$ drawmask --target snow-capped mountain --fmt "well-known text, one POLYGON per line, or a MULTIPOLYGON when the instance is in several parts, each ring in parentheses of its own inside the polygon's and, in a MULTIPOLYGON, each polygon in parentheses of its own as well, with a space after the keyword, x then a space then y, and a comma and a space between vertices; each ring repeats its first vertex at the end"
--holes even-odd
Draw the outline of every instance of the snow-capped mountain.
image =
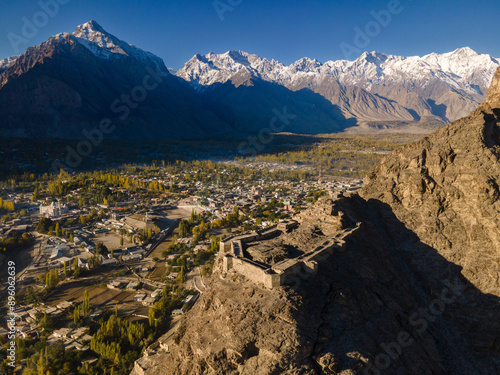
POLYGON ((313 134, 341 131, 354 122, 345 119, 339 109, 319 95, 309 92, 296 92, 246 74, 235 74, 238 84, 218 85, 209 93, 197 93, 190 84, 172 74, 160 58, 127 43, 108 33, 94 20, 77 27, 74 33, 61 33, 53 36, 37 46, 29 47, 25 53, 17 57, 2 60, 0 67, 0 131, 3 136, 36 137, 80 138, 88 131, 100 125, 102 119, 112 119, 114 131, 107 136, 119 139, 153 139, 190 138, 218 134, 240 135, 249 132, 256 133, 269 124, 270 119, 274 116, 273 109, 280 110, 285 108, 293 114, 294 121, 287 124, 286 131, 313 134))
POLYGON ((120 40, 106 31, 94 21, 76 27, 74 34, 65 32, 53 36, 37 46, 30 47, 17 58, 3 61, 0 73, 0 131, 5 136, 48 138, 54 137, 79 139, 88 131, 97 128, 103 119, 112 119, 113 131, 105 136, 120 139, 126 138, 143 139, 181 138, 187 136, 198 136, 227 130, 228 126, 219 120, 214 113, 206 110, 200 98, 188 84, 170 74, 160 58, 120 40), (145 93, 135 97, 138 87, 145 93))
POLYGON ((168 71, 164 64, 163 60, 157 56, 149 52, 144 51, 137 47, 120 40, 114 36, 106 32, 96 21, 93 20, 77 27, 73 35, 96 56, 102 58, 112 58, 118 55, 125 55, 136 59, 147 64, 154 64, 160 71, 168 71))
POLYGON ((14 63, 18 56, 12 56, 14 57, 9 57, 2 60, 0 60, 0 72, 1 72, 14 63))
POLYGON ((285 75, 286 67, 280 62, 274 60, 270 60, 251 54, 241 51, 230 51, 223 54, 215 54, 212 52, 204 56, 197 54, 191 59, 178 71, 176 75, 196 85, 208 86, 217 83, 222 83, 226 82, 236 73, 245 69, 254 76, 268 81, 281 83, 279 78, 285 75))
POLYGON ((366 52, 354 61, 330 61, 323 63, 306 57, 287 66, 277 60, 270 60, 240 51, 232 51, 222 54, 195 55, 177 72, 167 68, 161 58, 123 41, 107 32, 94 20, 77 27, 74 32, 54 35, 39 45, 31 47, 23 54, 0 61, 0 130, 5 136, 38 137, 81 137, 82 130, 92 128, 103 118, 112 118, 117 127, 111 136, 118 138, 184 138, 224 133, 238 135, 244 132, 257 132, 267 125, 274 115, 273 109, 285 108, 295 116, 283 131, 312 134, 335 132, 357 124, 394 127, 417 121, 435 126, 467 114, 482 101, 499 61, 487 55, 480 55, 468 48, 462 48, 446 54, 432 54, 421 57, 405 57, 366 52), (143 84, 152 69, 157 72, 154 79, 161 77, 140 103, 127 103, 122 100, 143 84))
POLYGON ((236 73, 244 69, 254 76, 267 81, 277 83, 293 90, 308 88, 323 94, 330 88, 334 88, 330 95, 324 95, 331 102, 345 108, 344 112, 347 116, 371 121, 379 119, 407 120, 410 113, 416 120, 422 117, 435 116, 447 122, 467 114, 482 101, 496 69, 500 64, 499 60, 488 55, 481 55, 466 47, 442 55, 434 53, 421 57, 416 56, 408 57, 389 55, 376 52, 366 52, 354 61, 341 60, 337 61, 329 61, 323 64, 316 60, 303 58, 288 66, 278 61, 265 59, 255 55, 240 51, 231 51, 221 54, 196 55, 191 59, 177 72, 178 76, 188 81, 200 91, 206 86, 228 81, 236 73), (354 93, 358 89, 372 101, 382 101, 383 106, 393 107, 395 102, 401 107, 394 113, 386 115, 382 107, 377 115, 363 118, 362 112, 351 106, 354 98, 348 96, 339 101, 344 93, 336 89, 336 85, 354 93))

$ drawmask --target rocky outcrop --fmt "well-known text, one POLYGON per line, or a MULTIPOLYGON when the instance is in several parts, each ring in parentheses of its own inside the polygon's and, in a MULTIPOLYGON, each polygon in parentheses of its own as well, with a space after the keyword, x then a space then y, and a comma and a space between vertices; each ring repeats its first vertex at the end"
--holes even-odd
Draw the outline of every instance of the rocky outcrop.
POLYGON ((375 199, 390 205, 398 219, 417 235, 422 242, 432 247, 448 260, 463 267, 463 274, 482 291, 500 296, 500 162, 500 72, 497 72, 484 103, 467 117, 453 123, 418 142, 399 149, 385 158, 367 179, 361 194, 365 199, 375 199))
MULTIPOLYGON (((321 200, 303 216, 308 218, 293 232, 295 237, 317 241, 328 237, 321 232, 329 230, 329 238, 334 235, 339 216, 345 217, 346 223, 357 223, 361 227, 345 238, 345 248, 337 251, 319 265, 319 273, 314 277, 298 277, 290 286, 269 290, 261 287, 236 273, 228 274, 224 280, 220 278, 220 264, 204 293, 191 311, 184 315, 177 331, 164 346, 167 350, 159 350, 137 361, 133 374, 379 374, 495 374, 500 365, 500 342, 498 333, 500 314, 497 308, 498 299, 483 294, 460 275, 460 269, 420 242, 390 211, 390 207, 371 203, 355 196, 334 201, 327 199, 321 200), (400 245, 400 238, 406 238, 404 246, 412 246, 413 252, 405 251, 400 245)), ((339 235, 346 229, 336 231, 339 235)))
POLYGON ((135 374, 365 374, 500 374, 500 286, 499 281, 500 199, 500 69, 483 104, 467 117, 453 123, 422 140, 404 147, 387 156, 369 177, 360 193, 347 197, 321 199, 313 206, 295 218, 300 225, 279 242, 281 247, 291 243, 300 250, 343 235, 344 245, 320 263, 315 277, 297 277, 294 283, 270 290, 261 287, 237 273, 229 273, 222 281, 219 264, 207 289, 193 309, 184 316, 167 349, 140 359, 136 365, 135 374), (355 225, 358 229, 344 236, 355 225))

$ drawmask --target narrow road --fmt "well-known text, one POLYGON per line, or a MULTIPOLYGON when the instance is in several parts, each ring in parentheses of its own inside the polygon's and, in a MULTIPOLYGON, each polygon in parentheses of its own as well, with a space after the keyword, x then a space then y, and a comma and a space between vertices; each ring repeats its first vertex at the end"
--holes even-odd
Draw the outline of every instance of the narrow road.
MULTIPOLYGON (((46 239, 42 237, 42 238, 38 244, 37 242, 34 246, 33 255, 31 258, 29 262, 21 271, 17 273, 16 278, 18 280, 22 280, 22 278, 27 271, 36 263, 40 261, 42 254, 42 247, 45 247, 46 243, 46 239)), ((16 267, 18 266, 18 262, 16 260, 16 267)))
POLYGON ((202 294, 205 288, 204 284, 201 278, 200 269, 200 267, 197 267, 194 269, 186 275, 186 280, 185 284, 186 288, 196 290, 202 294))

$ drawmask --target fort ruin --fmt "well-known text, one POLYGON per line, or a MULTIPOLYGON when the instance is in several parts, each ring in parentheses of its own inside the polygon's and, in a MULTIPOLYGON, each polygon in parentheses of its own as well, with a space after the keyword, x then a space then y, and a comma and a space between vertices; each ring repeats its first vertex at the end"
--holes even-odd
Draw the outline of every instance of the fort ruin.
POLYGON ((293 284, 299 277, 304 279, 317 274, 320 263, 332 255, 335 250, 340 250, 344 248, 344 241, 340 239, 328 239, 306 252, 302 252, 291 257, 287 256, 285 251, 272 246, 265 246, 270 240, 292 231, 298 226, 298 222, 294 220, 287 220, 265 230, 255 231, 227 238, 220 242, 220 248, 218 256, 222 259, 223 276, 232 270, 257 284, 262 285, 266 288, 271 289, 286 285, 293 284), (262 253, 262 258, 273 259, 273 261, 265 261, 252 259, 258 253, 262 253))

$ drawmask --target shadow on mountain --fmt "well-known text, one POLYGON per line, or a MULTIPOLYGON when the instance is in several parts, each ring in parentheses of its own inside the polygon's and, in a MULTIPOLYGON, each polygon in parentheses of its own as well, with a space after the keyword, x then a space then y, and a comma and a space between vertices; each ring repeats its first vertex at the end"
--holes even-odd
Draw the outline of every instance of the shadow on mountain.
POLYGON ((53 42, 45 46, 30 47, 27 52, 2 74, 0 88, 0 128, 6 137, 82 139, 86 137, 84 131, 94 131, 103 120, 111 121, 111 131, 104 133, 105 138, 120 139, 152 139, 190 138, 225 132, 226 128, 211 112, 205 110, 200 99, 188 84, 165 72, 155 72, 134 59, 124 56, 108 60, 99 59, 84 47, 69 37, 63 42, 53 42), (148 91, 143 85, 148 81, 148 91))
POLYGON ((247 71, 233 77, 231 81, 213 86, 203 93, 207 109, 210 108, 223 122, 227 122, 236 132, 246 131, 256 133, 261 132, 289 132, 303 134, 335 133, 357 124, 356 119, 346 119, 338 107, 331 103, 322 96, 307 88, 296 91, 292 91, 280 85, 254 78, 247 71))
POLYGON ((356 195, 333 202, 336 209, 345 213, 353 223, 361 223, 360 229, 347 237, 344 251, 338 251, 323 265, 319 266, 321 276, 303 281, 298 290, 304 307, 297 309, 298 330, 303 341, 299 346, 304 348, 302 366, 313 366, 318 374, 350 373, 361 374, 498 374, 500 370, 500 320, 499 297, 488 294, 484 294, 461 275, 461 267, 447 260, 434 249, 421 242, 418 237, 397 219, 389 205, 373 199, 367 201, 356 195))
POLYGON ((446 116, 447 106, 444 104, 437 104, 435 100, 429 99, 428 98, 427 102, 431 108, 431 112, 432 114, 437 116, 446 122, 449 122, 449 120, 446 116))

